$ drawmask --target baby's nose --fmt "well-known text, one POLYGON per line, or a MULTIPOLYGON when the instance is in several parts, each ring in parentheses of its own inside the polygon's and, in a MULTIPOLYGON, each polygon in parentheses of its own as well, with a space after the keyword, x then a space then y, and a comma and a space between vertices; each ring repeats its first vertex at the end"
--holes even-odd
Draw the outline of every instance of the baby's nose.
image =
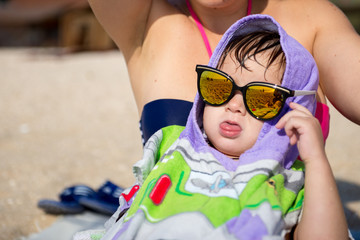
POLYGON ((226 109, 231 111, 232 112, 236 113, 237 112, 243 114, 245 114, 246 110, 242 94, 239 92, 238 92, 234 94, 234 95, 227 104, 226 107, 226 109))

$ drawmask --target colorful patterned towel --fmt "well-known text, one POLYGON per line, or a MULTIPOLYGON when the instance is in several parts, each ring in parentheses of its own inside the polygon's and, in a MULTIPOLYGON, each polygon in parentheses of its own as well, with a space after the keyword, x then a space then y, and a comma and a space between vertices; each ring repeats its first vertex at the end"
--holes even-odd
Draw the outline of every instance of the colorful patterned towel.
POLYGON ((104 239, 261 239, 262 236, 266 236, 270 239, 279 239, 296 224, 302 206, 304 177, 303 164, 298 160, 291 169, 285 169, 277 161, 266 159, 239 167, 234 171, 226 170, 212 154, 195 151, 187 139, 176 140, 164 155, 160 152, 162 148, 167 148, 163 144, 162 139, 175 140, 180 127, 170 126, 156 133, 148 142, 145 149, 145 158, 134 166, 134 170, 138 183, 124 193, 120 198, 121 208, 118 213, 132 205, 125 215, 109 229, 104 239), (158 160, 159 154, 163 156, 158 160))

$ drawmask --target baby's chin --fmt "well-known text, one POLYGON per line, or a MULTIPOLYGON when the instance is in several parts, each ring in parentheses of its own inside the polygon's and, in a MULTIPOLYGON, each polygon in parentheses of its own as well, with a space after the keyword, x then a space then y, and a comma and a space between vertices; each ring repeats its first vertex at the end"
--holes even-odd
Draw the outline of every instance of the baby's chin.
POLYGON ((213 142, 209 141, 209 145, 213 148, 220 152, 226 156, 234 160, 239 160, 240 155, 243 153, 239 148, 236 149, 235 150, 233 145, 231 145, 231 142, 216 142, 217 144, 216 146, 213 142))

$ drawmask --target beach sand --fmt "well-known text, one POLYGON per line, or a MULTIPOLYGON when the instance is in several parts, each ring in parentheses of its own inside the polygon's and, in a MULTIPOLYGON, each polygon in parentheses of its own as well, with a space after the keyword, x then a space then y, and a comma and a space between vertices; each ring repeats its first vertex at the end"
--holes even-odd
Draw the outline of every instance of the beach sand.
MULTIPOLYGON (((139 118, 123 58, 118 50, 64 54, 61 49, 51 48, 0 48, 0 170, 0 212, 2 220, 0 226, 0 239, 25 239, 30 235, 42 232, 63 217, 46 214, 36 206, 40 199, 58 199, 58 195, 64 188, 81 183, 96 189, 108 179, 117 184, 126 187, 132 184, 134 180, 131 169, 132 164, 141 158, 142 147, 138 125, 139 118)), ((346 120, 331 106, 331 129, 326 148, 341 194, 350 228, 360 231, 360 127, 346 120)))

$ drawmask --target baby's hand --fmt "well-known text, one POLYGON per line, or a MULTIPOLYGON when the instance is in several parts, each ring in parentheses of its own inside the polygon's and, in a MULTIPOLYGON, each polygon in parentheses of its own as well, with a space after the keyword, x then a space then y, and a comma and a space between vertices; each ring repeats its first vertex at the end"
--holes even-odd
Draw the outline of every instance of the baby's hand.
POLYGON ((285 132, 290 139, 290 144, 297 144, 301 159, 306 163, 311 159, 314 159, 322 157, 325 155, 324 143, 323 138, 321 127, 318 120, 314 117, 308 109, 303 106, 293 102, 290 102, 290 108, 294 110, 289 112, 282 117, 275 126, 279 129, 284 128, 285 132))

